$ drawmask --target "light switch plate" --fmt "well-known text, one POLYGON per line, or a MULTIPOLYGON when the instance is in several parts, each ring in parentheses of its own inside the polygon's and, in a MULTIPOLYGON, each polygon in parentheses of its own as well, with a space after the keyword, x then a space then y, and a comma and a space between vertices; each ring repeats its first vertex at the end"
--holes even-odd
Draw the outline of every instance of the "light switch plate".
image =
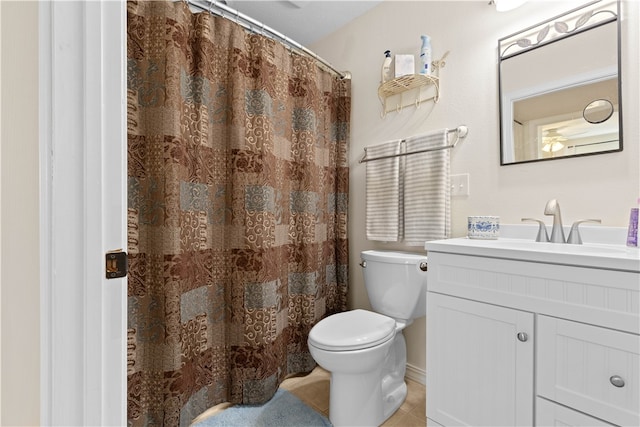
POLYGON ((451 175, 451 196, 469 196, 470 192, 469 191, 469 173, 464 173, 466 174, 461 174, 451 175))

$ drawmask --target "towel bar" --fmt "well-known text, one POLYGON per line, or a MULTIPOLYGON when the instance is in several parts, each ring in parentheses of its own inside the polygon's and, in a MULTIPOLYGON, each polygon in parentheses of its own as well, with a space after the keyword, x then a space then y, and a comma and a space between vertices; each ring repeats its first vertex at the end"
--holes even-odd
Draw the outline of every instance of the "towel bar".
MULTIPOLYGON (((452 144, 441 147, 432 148, 403 153, 389 155, 372 158, 367 158, 366 147, 364 149, 365 153, 363 157, 359 160, 359 163, 362 163, 370 161, 396 157, 427 152, 443 150, 444 149, 449 149, 455 147, 459 140, 465 138, 468 133, 468 129, 466 125, 462 125, 454 129, 448 131, 449 134, 454 133, 456 134, 456 138, 452 144)), ((407 140, 404 139, 400 142, 404 142, 407 140)))

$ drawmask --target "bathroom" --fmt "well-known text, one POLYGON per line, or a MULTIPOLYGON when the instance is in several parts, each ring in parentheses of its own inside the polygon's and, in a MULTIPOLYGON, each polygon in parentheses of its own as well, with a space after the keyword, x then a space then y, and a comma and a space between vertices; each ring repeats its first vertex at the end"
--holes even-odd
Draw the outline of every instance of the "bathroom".
MULTIPOLYGON (((524 216, 548 220, 543 214, 546 201, 555 198, 560 201, 565 224, 584 217, 601 218, 604 225, 627 227, 630 212, 640 192, 640 147, 634 142, 639 140, 640 128, 633 118, 624 122, 625 143, 623 152, 569 159, 500 166, 497 58, 497 40, 587 2, 583 1, 530 1, 512 11, 498 12, 484 1, 423 2, 385 2, 312 46, 313 50, 333 64, 351 72, 353 77, 350 190, 350 266, 352 270, 358 265, 360 252, 369 249, 421 250, 400 245, 367 241, 363 224, 365 200, 365 164, 357 164, 365 146, 443 128, 453 128, 462 124, 468 127, 470 134, 451 151, 451 174, 469 174, 469 196, 452 196, 452 237, 465 236, 468 215, 499 215, 501 223, 519 224, 524 216), (420 46, 420 36, 423 32, 430 34, 434 60, 450 51, 440 75, 442 95, 438 104, 407 107, 398 113, 390 111, 383 120, 379 117, 382 107, 377 95, 383 52, 388 49, 396 53, 418 53, 420 46)), ((639 19, 638 4, 624 2, 629 11, 627 23, 623 20, 622 52, 623 96, 624 117, 635 117, 639 107, 638 95, 638 43, 640 34, 631 22, 639 19)), ((425 324, 416 322, 406 330, 408 371, 415 367, 419 373, 425 366, 425 324)), ((361 274, 351 274, 350 299, 355 307, 367 307, 368 302, 361 274)))
MULTIPOLYGON (((452 198, 452 236, 463 236, 466 232, 466 217, 470 215, 499 214, 503 223, 519 223, 523 216, 543 217, 544 202, 552 198, 560 199, 566 224, 586 216, 602 219, 604 225, 626 227, 629 212, 640 192, 640 135, 639 74, 640 19, 637 2, 623 1, 628 14, 623 17, 622 50, 623 60, 624 150, 618 153, 500 167, 497 80, 497 40, 502 37, 583 3, 578 1, 556 2, 531 1, 514 11, 499 13, 485 1, 456 2, 441 1, 407 2, 385 1, 365 15, 309 47, 338 68, 350 71, 353 79, 350 160, 350 305, 368 309, 368 301, 358 269, 360 251, 373 248, 382 249, 420 250, 403 246, 370 242, 364 237, 364 166, 357 163, 367 145, 447 127, 468 125, 470 135, 451 152, 453 174, 470 174, 470 195, 452 198), (419 109, 410 107, 382 118, 377 92, 384 49, 391 49, 397 53, 418 53, 421 34, 426 32, 432 37, 434 59, 450 51, 441 73, 442 95, 438 105, 422 104, 419 109)), ((6 248, 30 249, 39 246, 38 189, 38 130, 29 125, 38 114, 37 102, 38 60, 38 31, 37 12, 33 3, 19 20, 24 32, 35 36, 10 45, 2 44, 3 80, 12 67, 24 67, 21 77, 33 84, 23 85, 26 114, 15 118, 3 108, 2 117, 3 128, 26 131, 18 147, 5 146, 3 129, 2 170, 11 171, 11 181, 25 183, 18 194, 6 188, 8 179, 2 181, 3 258, 9 255, 6 248), (13 227, 10 206, 26 203, 36 211, 21 216, 22 227, 13 227), (4 58, 16 59, 9 64, 4 58)), ((39 380, 41 319, 32 302, 42 299, 39 274, 28 258, 3 261, 2 308, 2 418, 7 424, 38 425, 42 390, 47 386, 39 380), (11 335, 6 329, 15 315, 27 311, 31 314, 17 335, 11 335), (26 373, 12 374, 9 367, 12 361, 20 361, 26 373)), ((421 321, 407 329, 408 363, 418 378, 425 369, 425 329, 421 321)), ((2 40, 9 29, 10 15, 2 13, 2 40)), ((3 84, 3 99, 10 89, 3 84)))

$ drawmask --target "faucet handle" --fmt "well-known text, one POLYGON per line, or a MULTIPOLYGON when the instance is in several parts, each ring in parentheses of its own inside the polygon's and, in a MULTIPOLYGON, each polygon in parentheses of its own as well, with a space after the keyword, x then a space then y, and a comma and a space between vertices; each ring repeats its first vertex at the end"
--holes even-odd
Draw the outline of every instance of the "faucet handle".
POLYGON ((521 221, 529 221, 536 222, 539 224, 539 228, 538 233, 536 238, 536 242, 549 242, 549 237, 547 231, 547 229, 545 223, 541 220, 536 219, 532 218, 522 218, 521 221))
POLYGON ((601 219, 582 219, 574 222, 570 230, 569 237, 568 235, 567 243, 572 244, 582 244, 582 240, 580 235, 578 225, 585 222, 601 223, 601 219))

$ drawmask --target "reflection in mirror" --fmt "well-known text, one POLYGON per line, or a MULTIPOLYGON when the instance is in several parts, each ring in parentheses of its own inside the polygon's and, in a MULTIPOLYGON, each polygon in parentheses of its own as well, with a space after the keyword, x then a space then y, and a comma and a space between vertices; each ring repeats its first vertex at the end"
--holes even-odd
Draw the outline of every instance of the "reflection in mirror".
POLYGON ((622 150, 619 68, 619 32, 617 16, 617 2, 589 4, 500 40, 501 165, 622 150))
POLYGON ((615 110, 613 104, 609 100, 603 99, 598 99, 593 101, 586 106, 583 112, 583 116, 585 120, 589 123, 593 124, 597 124, 602 123, 608 120, 613 114, 615 110))

